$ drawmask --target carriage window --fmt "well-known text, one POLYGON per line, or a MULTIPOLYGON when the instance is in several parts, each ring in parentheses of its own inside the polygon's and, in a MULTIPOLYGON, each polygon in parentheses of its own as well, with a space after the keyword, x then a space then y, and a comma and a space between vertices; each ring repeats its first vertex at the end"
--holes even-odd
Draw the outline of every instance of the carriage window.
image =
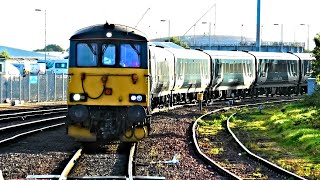
POLYGON ((294 76, 298 75, 297 74, 297 62, 293 61, 291 61, 291 69, 293 73, 294 76))
POLYGON ((307 61, 305 60, 303 64, 304 64, 304 75, 310 76, 312 73, 312 62, 311 61, 307 61))
POLYGON ((115 65, 115 59, 116 49, 114 44, 106 44, 102 45, 102 54, 103 52, 102 61, 103 65, 115 65))
POLYGON ((221 69, 222 65, 219 59, 215 59, 215 65, 216 63, 215 70, 215 76, 221 76, 221 69))
POLYGON ((77 45, 77 65, 80 66, 97 66, 97 44, 91 43, 92 44, 80 43, 78 44, 77 45))
POLYGON ((120 66, 123 67, 140 67, 141 63, 141 46, 137 44, 121 44, 120 49, 120 66))

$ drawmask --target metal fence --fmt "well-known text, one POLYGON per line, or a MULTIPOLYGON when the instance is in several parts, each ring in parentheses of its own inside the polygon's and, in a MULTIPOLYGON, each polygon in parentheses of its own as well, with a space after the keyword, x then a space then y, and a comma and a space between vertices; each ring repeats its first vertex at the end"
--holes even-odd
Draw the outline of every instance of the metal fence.
POLYGON ((57 74, 45 73, 47 74, 29 75, 20 76, 14 75, 0 75, 0 98, 1 102, 5 102, 7 100, 18 100, 28 102, 40 102, 59 101, 63 101, 67 100, 67 94, 68 74, 57 74))

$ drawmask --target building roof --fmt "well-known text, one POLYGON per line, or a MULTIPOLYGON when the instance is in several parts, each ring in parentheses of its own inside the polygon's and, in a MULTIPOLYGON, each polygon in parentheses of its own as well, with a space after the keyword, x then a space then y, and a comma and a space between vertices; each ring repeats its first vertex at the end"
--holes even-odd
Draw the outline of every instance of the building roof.
MULTIPOLYGON (((0 46, 0 53, 4 51, 7 51, 8 55, 9 53, 10 58, 15 59, 45 59, 45 54, 43 53, 39 53, 31 51, 24 50, 10 47, 2 46, 0 46)), ((52 56, 47 54, 46 59, 62 59, 56 56, 52 56)))
MULTIPOLYGON (((212 35, 211 34, 210 39, 208 35, 196 35, 194 36, 179 36, 180 40, 189 44, 193 44, 194 42, 197 44, 209 44, 209 38, 211 44, 228 45, 233 45, 238 44, 242 42, 252 42, 255 40, 252 38, 235 36, 223 35, 212 35)), ((159 41, 163 41, 169 38, 165 37, 163 38, 153 39, 149 40, 152 42, 159 41)))

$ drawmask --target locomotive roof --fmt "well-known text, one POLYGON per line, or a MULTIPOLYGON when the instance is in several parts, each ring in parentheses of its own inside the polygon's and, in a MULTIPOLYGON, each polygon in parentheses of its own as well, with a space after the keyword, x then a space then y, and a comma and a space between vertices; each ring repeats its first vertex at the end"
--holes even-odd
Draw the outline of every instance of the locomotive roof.
POLYGON ((77 40, 84 39, 119 39, 119 38, 123 39, 123 38, 132 40, 143 41, 147 41, 145 34, 144 34, 140 31, 134 28, 128 26, 117 24, 111 24, 105 23, 107 24, 100 24, 87 27, 81 29, 75 32, 76 33, 72 36, 71 36, 70 40, 74 40, 79 39, 77 40), (112 37, 107 37, 107 33, 110 33, 108 32, 112 33, 112 37))

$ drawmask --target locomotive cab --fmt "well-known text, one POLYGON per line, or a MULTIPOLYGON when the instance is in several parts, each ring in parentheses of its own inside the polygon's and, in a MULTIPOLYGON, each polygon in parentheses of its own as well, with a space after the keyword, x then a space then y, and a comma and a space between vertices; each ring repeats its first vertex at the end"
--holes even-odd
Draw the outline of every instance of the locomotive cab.
POLYGON ((70 39, 70 47, 69 66, 68 73, 69 77, 68 88, 68 114, 67 131, 68 135, 82 142, 96 142, 104 144, 114 141, 118 141, 135 142, 147 136, 150 129, 149 94, 148 66, 147 62, 148 52, 147 40, 143 34, 137 30, 126 26, 107 24, 93 26, 82 29, 75 33, 70 39))

